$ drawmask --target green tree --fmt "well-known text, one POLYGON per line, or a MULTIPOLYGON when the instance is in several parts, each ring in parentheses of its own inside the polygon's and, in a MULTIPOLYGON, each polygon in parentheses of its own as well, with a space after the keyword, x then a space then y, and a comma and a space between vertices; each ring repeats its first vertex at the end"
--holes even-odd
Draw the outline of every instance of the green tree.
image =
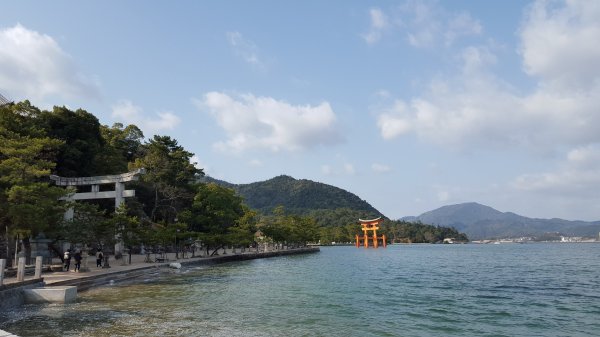
POLYGON ((232 233, 241 234, 244 229, 249 230, 251 223, 252 214, 247 214, 247 208, 244 207, 242 198, 235 194, 233 190, 218 185, 213 183, 199 185, 191 207, 188 211, 180 213, 179 219, 188 224, 191 231, 199 233, 199 237, 206 246, 208 253, 210 248, 214 249, 213 254, 220 248, 231 242, 232 233), (238 228, 231 231, 229 230, 238 224, 238 228), (243 222, 239 221, 243 218, 243 222))
POLYGON ((241 246, 245 247, 251 245, 254 241, 254 236, 257 229, 258 214, 255 210, 250 210, 246 205, 242 205, 243 210, 243 214, 236 222, 234 226, 229 227, 228 232, 228 243, 234 246, 241 246))
POLYGON ((117 241, 121 241, 129 253, 129 262, 131 262, 132 251, 134 247, 143 243, 147 234, 145 232, 150 228, 142 226, 142 222, 137 217, 129 215, 127 206, 124 202, 107 221, 108 225, 115 231, 117 241))
POLYGON ((99 163, 95 158, 101 153, 104 143, 100 130, 100 124, 97 118, 92 114, 82 109, 72 111, 65 107, 57 107, 55 106, 52 111, 43 111, 39 117, 39 123, 45 130, 49 137, 63 141, 56 162, 56 174, 60 176, 70 177, 81 176, 91 176, 103 173, 103 163, 99 163))
POLYGON ((194 196, 194 184, 198 177, 204 174, 202 170, 197 168, 190 161, 193 154, 187 151, 173 139, 167 136, 156 136, 141 147, 141 156, 134 161, 130 168, 146 168, 146 174, 142 176, 141 182, 136 185, 140 188, 138 196, 143 203, 147 205, 146 212, 154 222, 163 222, 172 223, 179 213, 190 206, 194 196))
POLYGON ((111 128, 104 125, 100 126, 100 131, 105 144, 97 155, 95 160, 103 165, 98 167, 103 169, 99 170, 99 174, 116 174, 128 171, 128 165, 141 156, 142 143, 144 136, 142 131, 136 125, 129 125, 125 127, 120 123, 115 123, 111 128))
POLYGON ((115 226, 107 217, 105 211, 100 209, 98 205, 83 202, 69 203, 73 208, 73 219, 63 221, 62 232, 62 238, 74 244, 81 244, 86 248, 90 248, 94 247, 99 248, 110 247, 116 242, 115 238, 117 234, 115 226))
POLYGON ((314 218, 307 216, 303 216, 295 214, 287 214, 283 206, 279 206, 274 209, 273 215, 265 219, 265 223, 260 229, 267 237, 271 238, 273 242, 290 245, 304 245, 308 242, 316 242, 319 238, 319 234, 322 233, 314 218))
POLYGON ((48 137, 42 128, 38 127, 35 120, 39 116, 39 111, 26 101, 18 104, 5 105, 0 108, 0 224, 4 227, 6 232, 19 233, 26 237, 24 244, 28 247, 28 237, 43 232, 47 234, 53 230, 62 218, 64 208, 58 201, 59 197, 65 194, 65 190, 50 185, 47 177, 55 165, 54 161, 57 151, 63 142, 48 137))

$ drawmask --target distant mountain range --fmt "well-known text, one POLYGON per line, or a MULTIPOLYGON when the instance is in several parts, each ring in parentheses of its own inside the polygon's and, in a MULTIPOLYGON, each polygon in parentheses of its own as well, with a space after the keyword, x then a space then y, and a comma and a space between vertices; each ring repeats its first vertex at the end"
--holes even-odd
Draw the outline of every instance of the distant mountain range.
MULTIPOLYGON (((360 218, 386 217, 366 201, 352 193, 334 186, 305 179, 298 179, 285 175, 281 175, 268 180, 246 184, 234 184, 209 177, 200 178, 202 182, 213 182, 233 189, 244 198, 246 205, 268 216, 278 206, 283 206, 288 212, 313 216, 321 226, 341 226, 355 222, 360 218)), ((465 203, 446 206, 422 214, 418 216, 404 217, 399 220, 449 227, 453 227, 459 231, 467 234, 471 240, 528 236, 541 236, 547 233, 558 233, 569 236, 597 237, 600 227, 600 222, 571 221, 560 219, 542 219, 530 218, 509 212, 501 212, 490 207, 476 203, 465 203)))
POLYGON ((471 240, 494 238, 502 238, 528 236, 540 236, 546 233, 558 233, 569 236, 576 236, 597 237, 600 230, 600 221, 591 222, 579 221, 570 221, 556 218, 548 219, 529 218, 510 212, 501 212, 490 207, 476 203, 464 203, 446 206, 422 214, 416 217, 407 217, 400 219, 407 221, 419 221, 423 223, 445 226, 451 226, 468 235, 471 240))

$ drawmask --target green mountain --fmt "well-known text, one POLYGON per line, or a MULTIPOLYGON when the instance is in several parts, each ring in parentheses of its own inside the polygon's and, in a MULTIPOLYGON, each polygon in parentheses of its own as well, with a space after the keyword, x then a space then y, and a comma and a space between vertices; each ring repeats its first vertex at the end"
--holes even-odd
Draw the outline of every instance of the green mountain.
POLYGON ((314 216, 321 224, 331 226, 357 222, 358 218, 371 218, 383 216, 378 210, 354 194, 334 186, 305 179, 297 179, 285 175, 281 175, 265 181, 243 184, 234 184, 204 176, 201 181, 206 182, 213 182, 233 189, 244 198, 247 205, 263 214, 271 214, 276 207, 282 206, 289 212, 314 216))
POLYGON ((562 220, 564 219, 544 219, 530 218, 510 212, 501 212, 490 207, 476 203, 465 203, 454 205, 448 205, 422 214, 416 217, 408 217, 403 219, 409 221, 419 221, 423 223, 453 227, 460 231, 465 233, 472 239, 502 238, 528 236, 541 236, 547 233, 558 233, 568 236, 579 236, 596 237, 600 229, 600 221, 592 222, 562 220))

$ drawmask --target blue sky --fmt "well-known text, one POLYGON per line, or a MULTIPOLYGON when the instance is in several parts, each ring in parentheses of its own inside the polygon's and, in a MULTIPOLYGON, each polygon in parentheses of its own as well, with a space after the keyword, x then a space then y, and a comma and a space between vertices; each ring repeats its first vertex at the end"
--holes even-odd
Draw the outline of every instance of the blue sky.
POLYGON ((262 181, 281 174, 332 184, 355 193, 391 218, 419 214, 447 204, 473 201, 531 217, 600 220, 600 1, 565 1, 191 1, 95 1, 4 1, 0 15, 0 93, 13 100, 29 99, 42 109, 58 105, 85 109, 95 114, 103 124, 133 123, 141 127, 147 137, 157 134, 171 135, 195 155, 194 159, 208 175, 235 183, 262 181))

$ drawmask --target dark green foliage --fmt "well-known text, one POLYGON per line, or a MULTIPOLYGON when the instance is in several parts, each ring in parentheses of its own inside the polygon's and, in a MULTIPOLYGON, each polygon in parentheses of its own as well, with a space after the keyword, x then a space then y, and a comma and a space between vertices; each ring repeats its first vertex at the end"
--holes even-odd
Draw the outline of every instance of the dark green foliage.
POLYGON ((105 211, 99 209, 97 205, 86 203, 74 203, 74 215, 72 220, 66 220, 62 222, 62 229, 60 237, 61 238, 73 243, 80 243, 88 247, 109 247, 114 244, 117 231, 115 226, 106 216, 105 211))
POLYGON ((263 218, 263 224, 260 228, 261 232, 266 236, 270 238, 275 242, 290 245, 305 245, 309 242, 316 242, 319 237, 319 227, 313 218, 306 216, 301 216, 297 214, 287 214, 284 208, 281 206, 276 208, 271 216, 267 216, 263 218))
POLYGON ((352 224, 357 224, 359 219, 373 219, 381 216, 380 214, 367 212, 348 208, 339 208, 331 210, 325 209, 318 209, 312 210, 307 213, 309 216, 313 217, 319 226, 326 227, 340 227, 352 224))
POLYGON ((357 220, 353 222, 349 222, 345 225, 341 226, 327 227, 320 227, 320 234, 319 238, 321 243, 327 245, 334 243, 339 244, 350 244, 354 242, 356 234, 362 234, 361 227, 357 220))
MULTIPOLYGON (((213 181, 221 185, 233 188, 241 195, 250 206, 258 210, 269 219, 271 213, 279 207, 283 207, 287 213, 311 218, 320 229, 318 237, 323 244, 335 243, 350 243, 354 242, 356 234, 362 234, 359 219, 370 219, 380 217, 386 219, 382 227, 381 234, 386 234, 390 241, 422 243, 427 242, 433 243, 441 241, 445 238, 454 238, 458 241, 467 241, 466 236, 449 227, 441 227, 401 221, 390 221, 378 211, 365 201, 353 194, 342 189, 332 186, 307 180, 297 180, 288 176, 279 176, 266 181, 241 185, 236 185, 206 177, 204 181, 213 181)), ((266 232, 275 235, 274 240, 279 237, 281 226, 266 232)))
POLYGON ((47 136, 44 129, 38 126, 39 110, 26 102, 5 105, 0 108, 0 224, 5 232, 21 233, 25 235, 36 235, 41 232, 48 232, 61 220, 64 209, 57 199, 65 194, 65 190, 50 185, 44 177, 48 176, 55 165, 56 154, 62 142, 47 136))
POLYGON ((96 157, 102 150, 104 143, 100 130, 100 124, 97 118, 93 115, 84 110, 80 109, 74 111, 70 110, 65 107, 54 107, 52 111, 43 111, 39 117, 41 126, 45 128, 47 135, 54 139, 61 140, 63 143, 58 154, 56 166, 56 174, 60 176, 70 177, 81 176, 91 176, 103 173, 102 166, 96 161, 96 157))
MULTIPOLYGON (((235 185, 229 184, 233 188, 243 197, 249 207, 257 210, 263 214, 271 214, 276 207, 283 206, 289 213, 302 214, 308 214, 316 210, 352 209, 365 216, 381 216, 381 213, 374 208, 368 203, 357 196, 342 189, 329 185, 304 179, 298 180, 288 176, 282 175, 266 181, 247 184, 235 185)), ((222 181, 214 181, 220 184, 228 184, 222 181)))
POLYGON ((97 155, 95 159, 98 163, 102 163, 98 167, 99 174, 116 174, 128 171, 128 164, 141 156, 142 143, 144 136, 141 130, 136 125, 129 125, 125 127, 120 123, 116 123, 111 127, 103 125, 100 128, 105 144, 97 155))
POLYGON ((146 206, 145 211, 154 222, 173 222, 177 214, 190 206, 195 193, 194 182, 203 174, 202 170, 195 167, 190 161, 193 153, 186 151, 176 140, 166 136, 155 136, 138 150, 140 154, 130 166, 131 169, 145 168, 146 172, 142 177, 140 182, 134 185, 139 192, 137 196, 146 206))
POLYGON ((197 233, 198 238, 200 238, 208 249, 212 247, 215 251, 220 247, 226 244, 240 245, 239 244, 247 245, 251 243, 255 229, 256 217, 256 213, 248 209, 243 203, 242 198, 237 195, 234 190, 211 183, 207 184, 199 184, 191 206, 179 214, 179 220, 186 223, 190 231, 197 233))
POLYGON ((200 184, 192 204, 190 218, 185 220, 189 225, 191 230, 201 232, 205 231, 212 232, 216 232, 224 234, 228 228, 233 226, 237 220, 241 218, 244 214, 244 210, 242 202, 242 198, 235 194, 233 190, 219 186, 213 183, 207 184, 200 184))
POLYGON ((385 221, 381 227, 381 233, 385 234, 390 242, 407 243, 438 243, 447 238, 452 238, 458 242, 468 242, 468 238, 464 233, 460 233, 455 229, 451 227, 446 227, 430 225, 419 223, 398 220, 396 221, 385 221))

